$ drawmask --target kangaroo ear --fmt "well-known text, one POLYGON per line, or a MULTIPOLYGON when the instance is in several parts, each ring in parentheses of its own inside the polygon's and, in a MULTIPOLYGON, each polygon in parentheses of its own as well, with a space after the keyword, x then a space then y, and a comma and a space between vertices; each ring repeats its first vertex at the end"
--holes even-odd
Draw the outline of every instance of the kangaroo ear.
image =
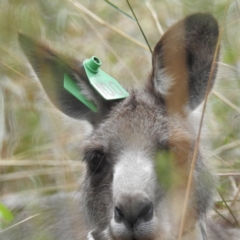
MULTIPOLYGON (((189 16, 172 26, 162 37, 155 47, 152 60, 153 64, 153 68, 151 76, 151 87, 154 92, 162 98, 163 98, 166 104, 168 112, 185 115, 190 111, 194 110, 203 100, 207 90, 207 86, 210 74, 214 53, 216 49, 216 45, 219 37, 218 24, 216 20, 209 14, 198 13, 189 16)), ((217 64, 215 66, 211 87, 212 87, 216 76, 217 64)))
POLYGON ((37 75, 45 91, 52 103, 64 113, 69 116, 75 118, 89 121, 93 125, 101 121, 101 120, 107 113, 115 101, 105 101, 93 88, 89 82, 82 63, 73 59, 57 54, 48 47, 23 34, 19 34, 19 43, 24 52, 37 75), (96 113, 92 111, 76 98, 64 89, 64 76, 65 74, 69 75, 75 82, 79 88, 79 90, 84 97, 93 102, 97 107, 97 111, 96 113))

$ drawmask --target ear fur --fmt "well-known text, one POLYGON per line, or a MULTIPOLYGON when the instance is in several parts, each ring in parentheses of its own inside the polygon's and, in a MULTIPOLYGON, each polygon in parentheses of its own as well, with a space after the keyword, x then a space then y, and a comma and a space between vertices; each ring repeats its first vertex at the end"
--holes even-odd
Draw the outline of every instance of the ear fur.
POLYGON ((93 88, 89 82, 84 69, 82 63, 73 59, 57 54, 47 46, 23 34, 19 33, 19 41, 20 45, 37 75, 47 95, 53 104, 65 114, 71 117, 88 121, 94 125, 100 122, 103 117, 105 116, 115 101, 105 101, 93 88), (98 109, 97 113, 95 113, 64 89, 64 74, 69 74, 79 87, 79 91, 89 100, 94 102, 98 109))
MULTIPOLYGON (((203 100, 207 90, 207 85, 210 73, 215 50, 218 39, 219 33, 217 21, 209 14, 198 13, 189 16, 173 25, 163 36, 157 44, 154 49, 152 60, 153 68, 150 81, 152 90, 164 100, 166 104, 168 112, 185 115, 190 111, 194 110, 203 100)), ((211 86, 212 88, 216 75, 217 65, 216 63, 212 80, 211 78, 211 86)))

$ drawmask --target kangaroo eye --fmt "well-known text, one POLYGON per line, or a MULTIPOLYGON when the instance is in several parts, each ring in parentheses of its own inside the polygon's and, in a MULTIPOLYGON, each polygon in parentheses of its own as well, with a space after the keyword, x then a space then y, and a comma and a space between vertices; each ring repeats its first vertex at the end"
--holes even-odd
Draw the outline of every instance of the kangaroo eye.
POLYGON ((106 160, 105 162, 105 156, 103 152, 97 151, 92 153, 91 153, 88 159, 89 167, 91 171, 95 173, 99 173, 103 168, 105 164, 106 160))

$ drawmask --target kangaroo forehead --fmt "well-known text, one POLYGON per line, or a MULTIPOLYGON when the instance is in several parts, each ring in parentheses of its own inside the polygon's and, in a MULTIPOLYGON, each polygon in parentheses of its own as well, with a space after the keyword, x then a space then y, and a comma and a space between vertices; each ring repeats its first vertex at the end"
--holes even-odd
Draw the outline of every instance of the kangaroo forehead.
POLYGON ((112 110, 110 117, 103 123, 99 127, 94 133, 92 139, 97 139, 95 140, 102 142, 105 146, 106 144, 117 145, 127 146, 134 145, 142 145, 151 144, 152 142, 165 141, 167 132, 167 118, 163 104, 156 103, 153 97, 141 96, 141 92, 135 93, 127 99, 120 103, 116 108, 112 110))
POLYGON ((112 111, 108 119, 95 130, 86 145, 86 149, 99 149, 108 152, 116 153, 125 149, 152 150, 170 146, 168 145, 174 146, 178 145, 181 141, 185 143, 190 141, 192 132, 190 124, 184 123, 185 119, 183 119, 179 116, 168 116, 165 110, 164 104, 155 100, 153 96, 143 95, 139 92, 133 94, 118 105, 112 111))

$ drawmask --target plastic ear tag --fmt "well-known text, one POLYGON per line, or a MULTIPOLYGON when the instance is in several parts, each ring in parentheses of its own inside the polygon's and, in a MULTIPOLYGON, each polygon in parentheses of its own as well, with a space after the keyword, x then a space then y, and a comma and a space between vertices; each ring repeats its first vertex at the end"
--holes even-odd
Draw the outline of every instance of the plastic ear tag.
POLYGON ((90 83, 99 94, 106 100, 110 100, 121 99, 125 98, 129 96, 128 92, 113 78, 109 75, 100 69, 101 63, 100 59, 94 56, 89 59, 85 60, 83 63, 84 68, 88 77, 90 83))
POLYGON ((76 82, 71 79, 67 74, 64 74, 64 88, 79 100, 85 105, 89 108, 94 112, 97 112, 97 107, 93 102, 88 100, 85 96, 81 94, 80 88, 77 86, 76 82))

